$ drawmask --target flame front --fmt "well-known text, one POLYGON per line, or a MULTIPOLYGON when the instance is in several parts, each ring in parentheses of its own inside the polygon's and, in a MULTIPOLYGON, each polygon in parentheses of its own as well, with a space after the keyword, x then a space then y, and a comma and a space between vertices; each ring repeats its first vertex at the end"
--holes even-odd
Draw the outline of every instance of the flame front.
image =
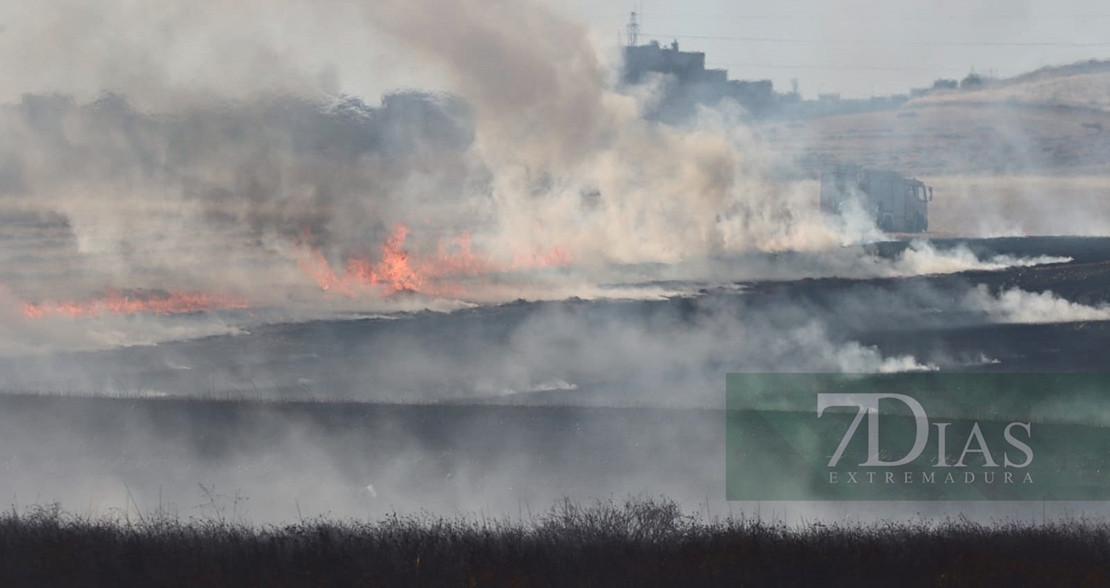
POLYGON ((161 315, 182 314, 218 310, 242 309, 248 307, 247 301, 230 296, 203 293, 171 292, 164 295, 136 296, 117 291, 112 291, 102 298, 84 302, 64 301, 45 301, 37 303, 23 302, 23 311, 26 318, 35 319, 54 315, 76 317, 86 317, 104 314, 130 315, 143 314, 157 314, 161 315))
MULTIPOLYGON (((450 278, 538 268, 565 267, 572 263, 571 255, 558 246, 549 251, 538 250, 529 255, 517 254, 509 264, 493 262, 475 253, 471 246, 471 234, 464 232, 452 239, 449 247, 440 241, 436 257, 417 260, 403 247, 411 229, 399 223, 382 245, 380 261, 376 264, 365 256, 348 257, 342 276, 337 275, 320 250, 312 250, 310 255, 300 261, 302 271, 315 280, 321 289, 353 296, 358 290, 375 289, 387 295, 403 292, 416 292, 433 295, 459 295, 463 293, 461 286, 452 282, 450 278)), ((298 244, 307 240, 299 239, 298 244)))

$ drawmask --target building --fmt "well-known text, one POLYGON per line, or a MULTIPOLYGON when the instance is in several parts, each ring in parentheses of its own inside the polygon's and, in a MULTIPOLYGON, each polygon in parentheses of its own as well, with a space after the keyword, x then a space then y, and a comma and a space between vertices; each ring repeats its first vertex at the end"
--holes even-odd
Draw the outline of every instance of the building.
POLYGON ((652 76, 664 76, 664 94, 654 112, 648 114, 652 117, 665 120, 679 120, 693 114, 698 104, 715 105, 726 99, 732 99, 748 110, 752 115, 759 116, 769 113, 776 105, 776 97, 771 80, 745 81, 728 79, 728 69, 706 69, 705 64, 705 53, 681 51, 677 40, 665 47, 655 40, 643 45, 636 45, 637 33, 634 12, 633 20, 629 27, 629 45, 624 47, 624 62, 621 78, 623 84, 630 86, 648 82, 652 76))

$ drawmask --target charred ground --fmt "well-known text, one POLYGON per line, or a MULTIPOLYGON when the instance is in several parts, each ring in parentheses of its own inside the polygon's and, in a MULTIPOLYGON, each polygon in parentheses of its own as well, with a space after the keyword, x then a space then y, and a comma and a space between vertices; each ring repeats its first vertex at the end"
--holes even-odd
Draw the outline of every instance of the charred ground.
MULTIPOLYGON (((0 397, 0 452, 7 470, 22 472, 5 486, 17 510, 0 523, 9 576, 30 584, 66 581, 65 572, 108 578, 123 584, 235 584, 254 570, 273 585, 316 585, 332 582, 456 584, 599 585, 634 576, 647 585, 736 583, 806 583, 831 574, 857 585, 911 575, 926 585, 1019 581, 1090 585, 1105 578, 1105 526, 1074 522, 1043 527, 979 525, 779 528, 765 523, 690 522, 679 511, 719 500, 724 488, 724 418, 712 401, 724 382, 706 376, 740 368, 725 351, 651 372, 649 364, 612 362, 595 371, 559 364, 549 374, 565 381, 528 390, 473 392, 489 356, 520 346, 520 329, 548 313, 578 325, 652 325, 638 336, 706 326, 719 317, 762 317, 765 337, 800 316, 822 316, 829 341, 875 347, 883 356, 910 355, 948 371, 1102 371, 1109 361, 1110 322, 1098 320, 1008 324, 962 303, 981 286, 992 296, 1015 288, 1034 296, 1051 290, 1061 301, 1102 309, 1110 299, 1110 239, 1058 238, 933 241, 938 251, 965 246, 979 258, 1071 257, 1071 262, 954 274, 862 279, 745 280, 692 287, 688 294, 656 300, 524 302, 447 313, 416 313, 401 317, 261 326, 244 335, 66 356, 64 364, 29 358, 7 364, 17 394, 0 397), (456 359, 459 370, 409 382, 422 368, 390 373, 397 349, 456 359), (116 496, 115 524, 25 507, 51 503, 75 504, 116 496), (431 504, 435 512, 477 512, 518 522, 484 526, 435 518, 379 519, 394 510, 411 513, 431 504), (75 379, 119 383, 119 398, 89 397, 66 386, 75 379), (646 488, 678 501, 617 503, 582 509, 591 499, 626 496, 646 488), (437 393, 397 403, 397 383, 434 386, 437 393), (312 521, 279 528, 247 527, 249 521, 288 520, 290 512, 312 521), (19 373, 49 374, 52 366, 65 366, 47 386, 18 381, 19 373), (572 501, 550 515, 533 515, 565 497, 572 501), (673 402, 634 384, 650 381, 673 402), (118 371, 121 366, 166 366, 118 371)), ((913 246, 906 241, 870 246, 877 259, 896 260, 913 246)), ((585 343, 580 339, 558 339, 538 355, 551 360, 585 343)))

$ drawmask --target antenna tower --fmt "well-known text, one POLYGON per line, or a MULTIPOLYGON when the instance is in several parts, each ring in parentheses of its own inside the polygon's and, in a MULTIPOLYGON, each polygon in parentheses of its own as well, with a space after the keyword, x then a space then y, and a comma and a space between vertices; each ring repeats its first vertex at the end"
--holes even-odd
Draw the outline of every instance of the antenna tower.
POLYGON ((631 13, 630 20, 627 26, 627 35, 629 46, 634 47, 638 45, 639 28, 638 13, 634 11, 631 13))

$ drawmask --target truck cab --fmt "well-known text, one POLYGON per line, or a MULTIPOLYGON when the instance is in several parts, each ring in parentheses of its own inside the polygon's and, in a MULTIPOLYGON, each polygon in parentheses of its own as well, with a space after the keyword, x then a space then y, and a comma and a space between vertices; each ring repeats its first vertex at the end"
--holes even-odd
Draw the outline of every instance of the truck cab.
POLYGON ((884 170, 870 170, 854 165, 841 165, 821 173, 820 209, 827 214, 841 214, 843 205, 853 199, 858 199, 859 205, 873 217, 879 229, 885 232, 920 233, 928 231, 928 204, 933 198, 932 188, 919 180, 908 178, 896 172, 884 170))

